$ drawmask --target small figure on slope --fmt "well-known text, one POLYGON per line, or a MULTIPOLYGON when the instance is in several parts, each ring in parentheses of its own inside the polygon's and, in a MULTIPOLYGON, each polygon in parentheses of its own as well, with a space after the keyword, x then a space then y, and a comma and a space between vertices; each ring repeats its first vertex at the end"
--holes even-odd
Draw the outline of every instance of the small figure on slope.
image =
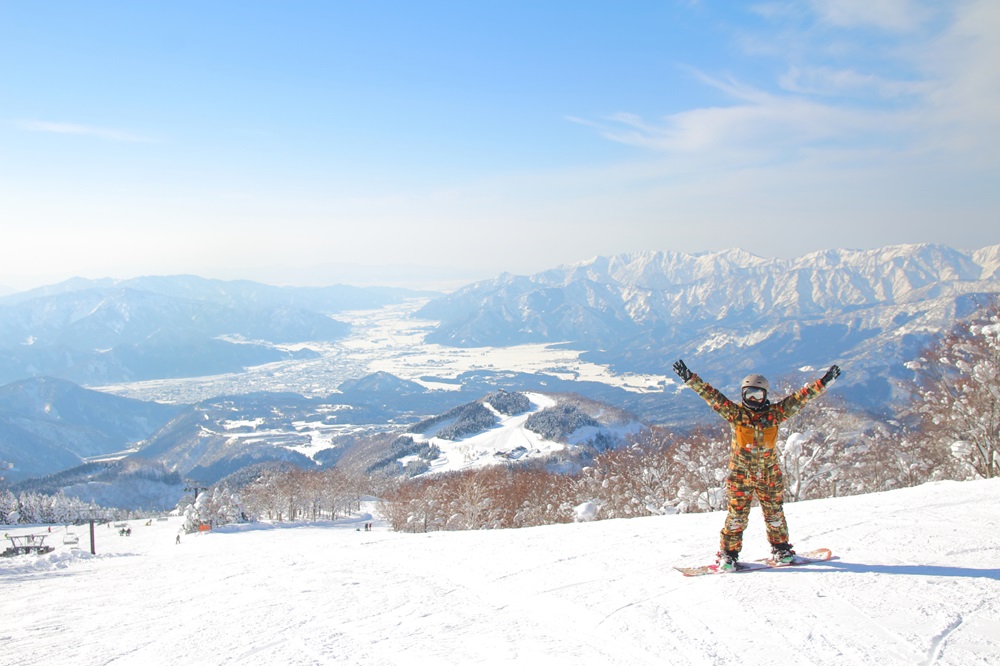
POLYGON ((673 367, 678 376, 731 425, 733 431, 727 480, 728 514, 722 530, 717 564, 720 571, 731 571, 736 569, 744 531, 747 525, 752 499, 756 494, 764 515, 767 536, 772 548, 772 560, 784 564, 794 560, 794 552, 789 542, 787 523, 783 511, 783 478, 775 446, 780 424, 794 415, 810 400, 820 395, 840 374, 839 366, 833 364, 822 378, 807 385, 776 403, 769 402, 769 381, 760 374, 749 374, 741 383, 741 404, 736 404, 688 369, 683 360, 678 360, 673 367))

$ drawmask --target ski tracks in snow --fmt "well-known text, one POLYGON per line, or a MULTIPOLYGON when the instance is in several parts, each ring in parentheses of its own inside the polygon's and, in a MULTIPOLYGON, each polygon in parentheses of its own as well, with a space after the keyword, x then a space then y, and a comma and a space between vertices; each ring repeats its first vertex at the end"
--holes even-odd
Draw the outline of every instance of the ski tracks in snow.
MULTIPOLYGON (((1000 480, 962 484, 935 484, 872 496, 785 505, 799 548, 828 546, 839 559, 817 565, 685 579, 671 567, 707 561, 715 549, 722 515, 682 515, 539 527, 521 530, 404 534, 388 532, 379 520, 375 532, 362 532, 355 524, 297 525, 292 529, 243 527, 175 538, 179 519, 136 528, 131 537, 117 537, 108 529, 98 532, 98 557, 61 548, 48 556, 0 559, 0 581, 7 600, 0 645, 23 666, 60 663, 94 666, 169 663, 314 666, 340 664, 372 666, 545 663, 551 666, 772 666, 776 664, 885 664, 889 666, 997 666, 1000 662, 1000 573, 990 567, 998 551, 1000 480)), ((745 537, 744 559, 763 557, 767 547, 762 521, 756 509, 745 537)))

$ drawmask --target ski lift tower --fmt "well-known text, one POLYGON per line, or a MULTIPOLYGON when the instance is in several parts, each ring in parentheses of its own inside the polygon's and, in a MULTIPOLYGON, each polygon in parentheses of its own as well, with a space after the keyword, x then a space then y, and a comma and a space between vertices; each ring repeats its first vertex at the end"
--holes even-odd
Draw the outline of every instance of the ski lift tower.
POLYGON ((81 523, 85 521, 89 522, 90 546, 91 555, 96 554, 95 539, 95 521, 100 520, 109 520, 109 518, 103 510, 93 509, 88 509, 80 512, 77 519, 81 523))
POLYGON ((194 499, 196 502, 200 491, 206 491, 207 488, 194 483, 189 482, 184 489, 187 492, 194 492, 194 499))

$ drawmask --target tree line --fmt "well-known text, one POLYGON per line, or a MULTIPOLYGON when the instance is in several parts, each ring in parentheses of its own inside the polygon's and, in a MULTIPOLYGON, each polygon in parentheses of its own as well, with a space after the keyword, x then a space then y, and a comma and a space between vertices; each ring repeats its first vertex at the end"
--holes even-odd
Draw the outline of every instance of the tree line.
POLYGON ((16 494, 6 489, 0 489, 0 524, 8 525, 25 524, 66 524, 75 523, 86 518, 97 517, 103 520, 110 520, 128 517, 136 513, 122 510, 105 508, 61 493, 51 494, 25 491, 16 494))
POLYGON ((348 516, 360 510, 360 503, 368 487, 366 478, 347 474, 336 468, 307 470, 288 465, 263 465, 251 472, 249 481, 246 473, 236 480, 225 480, 201 493, 184 510, 186 531, 194 531, 204 524, 212 527, 239 522, 267 520, 280 522, 334 520, 348 516))

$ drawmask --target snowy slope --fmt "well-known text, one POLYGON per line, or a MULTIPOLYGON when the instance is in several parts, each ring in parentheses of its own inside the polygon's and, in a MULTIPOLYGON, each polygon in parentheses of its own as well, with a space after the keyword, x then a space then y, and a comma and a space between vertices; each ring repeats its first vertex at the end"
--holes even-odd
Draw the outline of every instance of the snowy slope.
MULTIPOLYGON (((691 514, 502 531, 405 534, 390 532, 376 519, 374 532, 357 529, 369 516, 338 524, 236 530, 183 536, 178 546, 174 542, 180 519, 133 525, 133 537, 119 537, 109 528, 98 528, 97 556, 64 547, 47 556, 0 559, 0 582, 3 592, 0 663, 9 664, 357 664, 361 665, 546 663, 571 665, 720 664, 933 664, 961 666, 1000 663, 1000 543, 1000 481, 944 482, 874 495, 805 502, 786 506, 794 541, 800 548, 829 546, 839 558, 823 565, 686 579, 672 570, 674 564, 704 562, 714 552, 721 514, 691 514)), ((755 508, 744 556, 765 555, 762 519, 755 508)), ((61 526, 51 539, 61 543, 61 526)))
MULTIPOLYGON (((428 476, 443 473, 484 467, 516 461, 524 461, 550 458, 569 448, 566 444, 550 440, 526 427, 528 420, 532 415, 557 405, 558 401, 553 396, 532 392, 525 392, 532 408, 519 414, 509 415, 501 413, 487 402, 482 404, 494 414, 496 421, 495 425, 478 433, 455 440, 446 439, 434 435, 450 422, 444 422, 432 430, 422 434, 410 433, 415 442, 427 442, 439 448, 441 454, 429 463, 427 471, 415 476, 428 476)), ((610 419, 607 425, 580 427, 567 437, 570 446, 588 444, 600 431, 624 441, 625 437, 640 432, 644 426, 639 421, 617 421, 610 419)), ((419 455, 401 457, 398 462, 403 465, 417 460, 419 455)))
MULTIPOLYGON (((455 441, 434 437, 427 437, 417 434, 413 435, 415 442, 429 441, 441 450, 441 455, 431 462, 427 475, 498 464, 502 461, 543 457, 564 449, 564 444, 547 441, 537 434, 525 428, 524 424, 531 414, 556 404, 555 400, 542 394, 527 393, 533 409, 517 415, 505 415, 498 412, 487 404, 487 408, 494 412, 498 422, 496 426, 478 434, 455 441)), ((408 461, 404 458, 399 461, 404 464, 408 461)))

